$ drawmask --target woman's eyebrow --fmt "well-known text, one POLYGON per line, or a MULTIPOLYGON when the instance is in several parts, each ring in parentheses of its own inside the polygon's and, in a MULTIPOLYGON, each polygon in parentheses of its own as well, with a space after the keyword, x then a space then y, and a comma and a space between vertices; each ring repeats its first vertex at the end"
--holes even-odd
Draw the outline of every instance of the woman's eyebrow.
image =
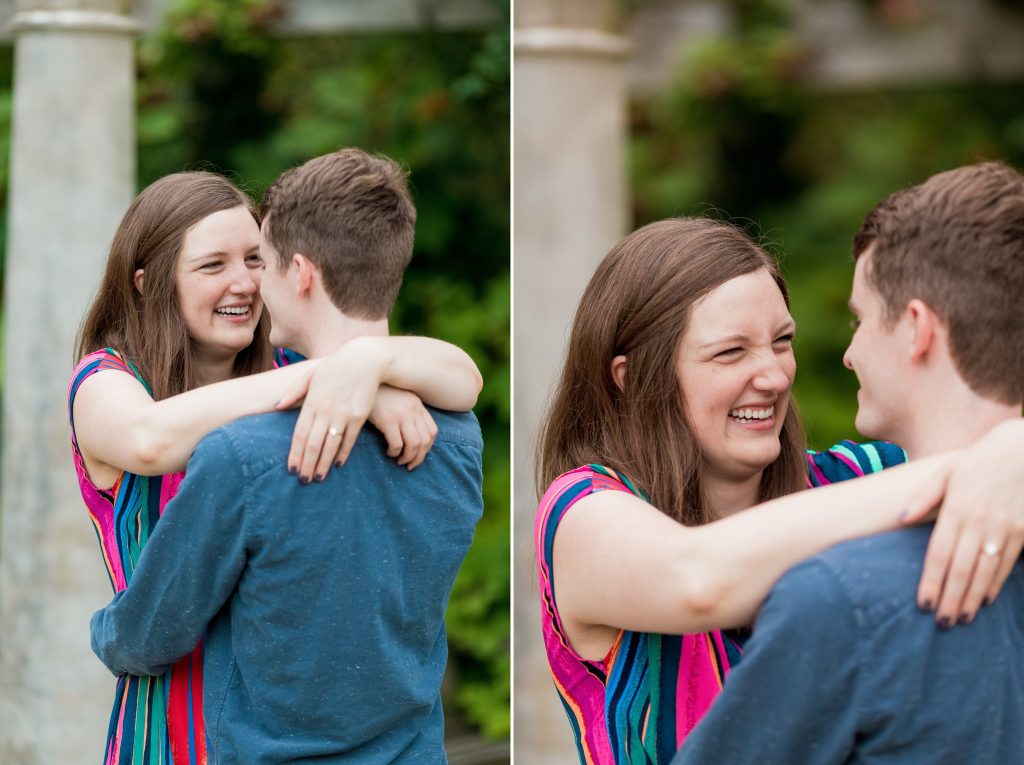
POLYGON ((715 339, 699 346, 699 350, 704 350, 721 344, 742 343, 749 340, 749 336, 742 334, 735 334, 715 339))

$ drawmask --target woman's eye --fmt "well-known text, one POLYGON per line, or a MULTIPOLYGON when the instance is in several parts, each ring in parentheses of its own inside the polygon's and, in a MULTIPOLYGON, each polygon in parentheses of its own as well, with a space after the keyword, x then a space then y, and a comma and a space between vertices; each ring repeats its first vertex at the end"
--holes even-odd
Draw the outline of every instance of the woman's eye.
POLYGON ((207 270, 209 271, 219 269, 222 265, 222 261, 210 261, 201 265, 200 268, 202 270, 207 270))
POLYGON ((773 342, 776 344, 789 344, 793 342, 794 336, 793 334, 787 334, 779 337, 773 342))
POLYGON ((263 265, 263 260, 261 256, 257 254, 254 254, 247 257, 246 261, 249 265, 254 267, 263 265))
POLYGON ((726 358, 724 359, 732 358, 739 354, 742 349, 738 347, 721 351, 715 355, 715 358, 726 358))

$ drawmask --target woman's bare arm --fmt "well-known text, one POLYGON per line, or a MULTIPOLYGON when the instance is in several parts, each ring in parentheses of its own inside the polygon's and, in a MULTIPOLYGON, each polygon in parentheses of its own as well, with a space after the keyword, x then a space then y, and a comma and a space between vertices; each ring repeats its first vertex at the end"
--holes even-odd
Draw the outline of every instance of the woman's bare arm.
POLYGON ((775 581, 794 564, 838 542, 898 528, 901 514, 924 483, 944 477, 956 452, 898 466, 874 475, 779 498, 702 527, 685 527, 631 494, 606 490, 584 497, 566 513, 555 534, 553 554, 554 578, 559 611, 575 649, 586 658, 601 659, 618 629, 678 634, 749 624, 775 581))
POLYGON ((238 417, 272 411, 285 392, 309 377, 321 362, 311 360, 267 372, 208 385, 156 402, 135 378, 118 370, 107 370, 94 373, 82 383, 74 399, 75 435, 92 481, 99 486, 110 486, 122 470, 144 475, 158 475, 183 470, 195 447, 204 435, 238 417))

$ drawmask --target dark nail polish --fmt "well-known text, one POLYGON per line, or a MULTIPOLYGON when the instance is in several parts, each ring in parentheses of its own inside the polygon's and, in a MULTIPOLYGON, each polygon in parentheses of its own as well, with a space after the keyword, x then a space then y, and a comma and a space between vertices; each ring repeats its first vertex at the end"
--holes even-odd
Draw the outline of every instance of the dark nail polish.
POLYGON ((982 602, 982 607, 986 607, 991 604, 991 599, 987 596, 985 596, 982 602))
POLYGON ((970 616, 966 613, 962 613, 958 619, 958 623, 962 625, 967 625, 970 621, 970 616))
POLYGON ((304 485, 306 485, 310 483, 310 478, 305 476, 300 477, 300 482, 304 485))
POLYGON ((933 603, 931 599, 926 599, 922 605, 922 609, 928 611, 933 610, 933 603))
POLYGON ((950 627, 952 623, 950 617, 944 616, 939 619, 938 623, 941 628, 946 629, 950 627))
POLYGON ((298 473, 298 468, 293 466, 289 466, 288 469, 289 474, 293 475, 297 475, 298 473))
POLYGON ((324 481, 326 476, 323 474, 317 474, 314 479, 318 482, 320 482, 324 481))

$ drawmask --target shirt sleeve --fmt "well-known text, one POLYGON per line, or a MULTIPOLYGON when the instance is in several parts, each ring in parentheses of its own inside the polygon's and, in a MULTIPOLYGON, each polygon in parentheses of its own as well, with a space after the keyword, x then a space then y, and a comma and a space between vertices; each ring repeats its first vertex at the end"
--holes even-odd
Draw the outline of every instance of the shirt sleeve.
POLYGON ((144 549, 127 589, 118 593, 107 607, 95 613, 91 621, 92 650, 114 674, 160 675, 175 661, 195 648, 208 624, 234 592, 246 561, 244 525, 244 489, 247 483, 241 462, 223 431, 216 431, 200 441, 188 464, 186 478, 176 496, 168 505, 144 549))
POLYGON ((789 571, 774 587, 757 618, 753 635, 746 645, 742 662, 728 674, 721 694, 685 741, 671 765, 696 765, 705 763, 796 764, 807 765, 846 762, 854 747, 857 728, 857 702, 859 630, 858 615, 827 567, 814 558, 789 571))
POLYGON ((873 442, 859 443, 845 439, 824 451, 807 451, 808 478, 811 486, 820 486, 847 480, 880 471, 906 462, 906 453, 901 447, 885 442, 873 442))

